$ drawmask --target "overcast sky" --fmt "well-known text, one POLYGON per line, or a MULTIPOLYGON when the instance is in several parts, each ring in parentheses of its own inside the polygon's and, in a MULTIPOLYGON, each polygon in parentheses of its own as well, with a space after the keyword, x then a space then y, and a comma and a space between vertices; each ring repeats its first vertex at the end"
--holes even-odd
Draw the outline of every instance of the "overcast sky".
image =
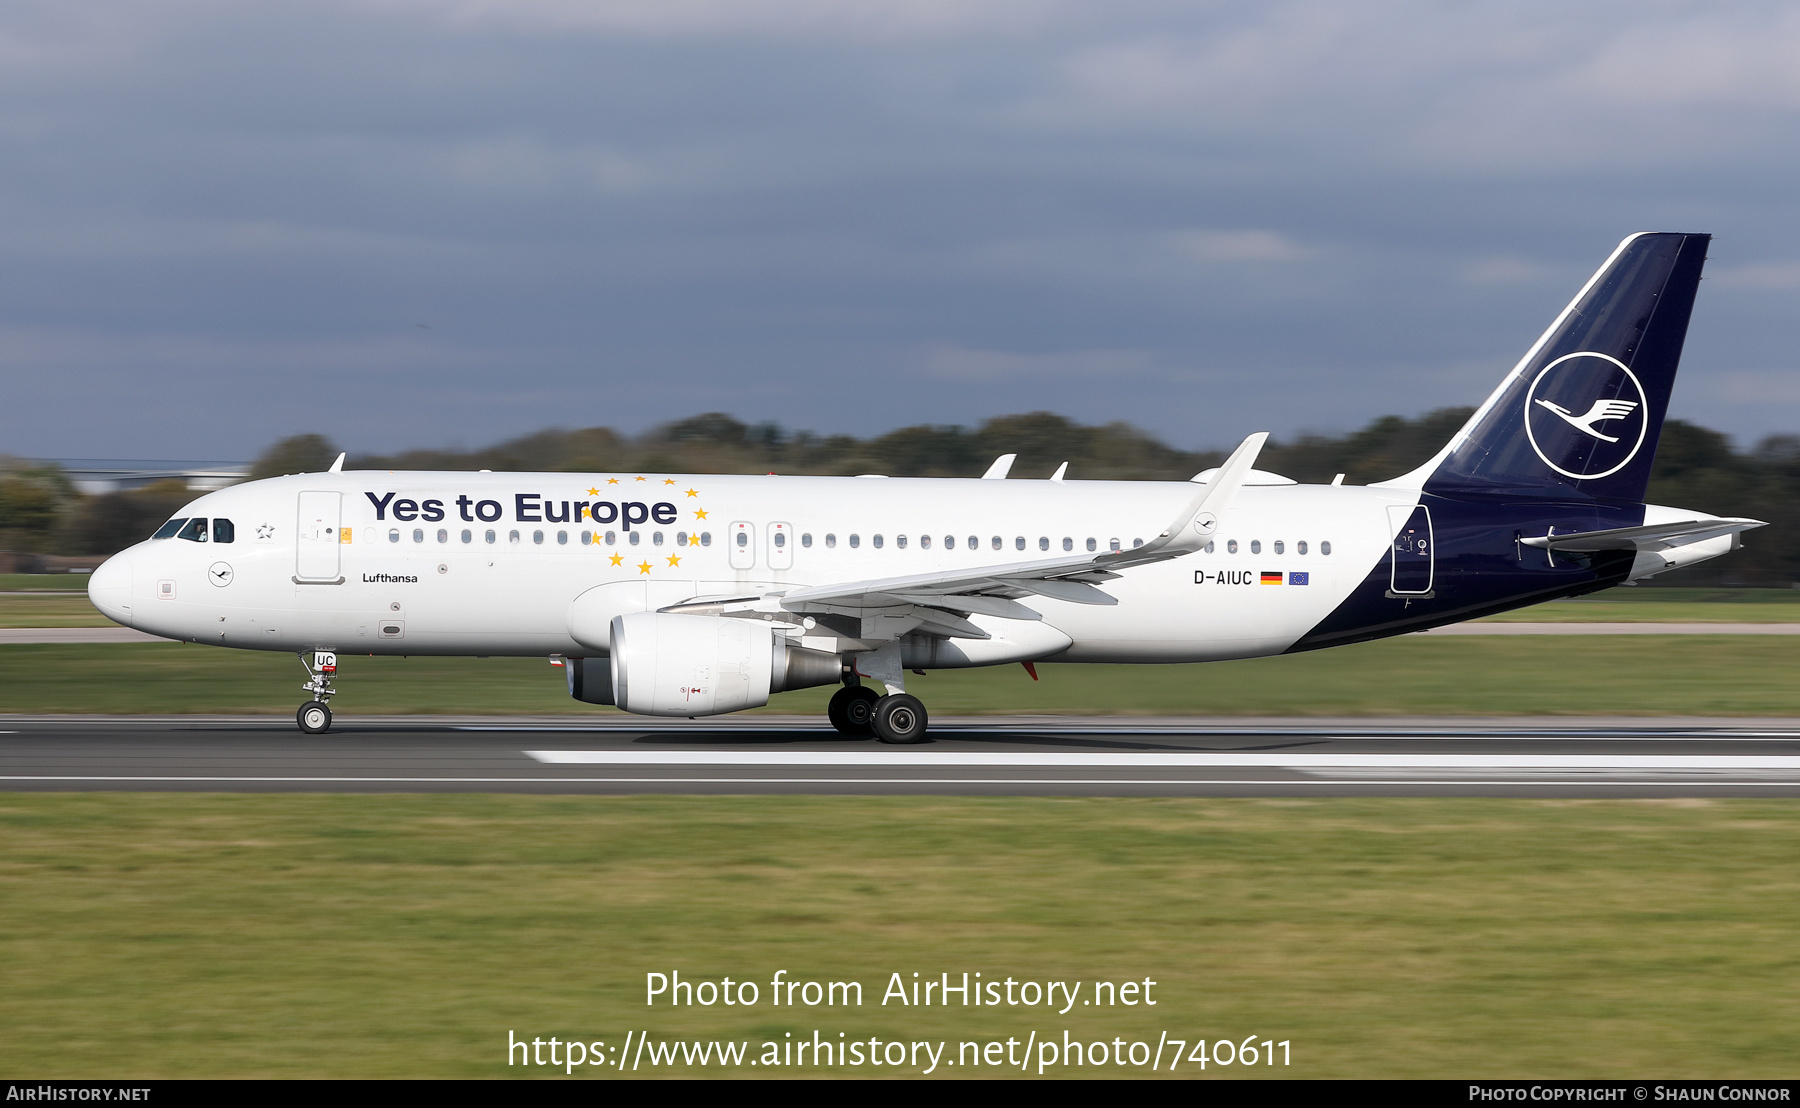
POLYGON ((279 435, 320 430, 355 451, 489 442, 546 426, 611 425, 631 432, 701 411, 858 434, 1038 409, 1138 424, 1185 448, 1231 445, 1249 431, 1350 430, 1374 416, 1478 402, 1625 233, 1641 229, 1716 234, 1672 413, 1750 440, 1800 429, 1800 187, 1800 10, 1790 3, 1443 3, 718 0, 421 0, 114 3, 10 0, 0 23, 0 452, 49 457, 249 457, 279 435))

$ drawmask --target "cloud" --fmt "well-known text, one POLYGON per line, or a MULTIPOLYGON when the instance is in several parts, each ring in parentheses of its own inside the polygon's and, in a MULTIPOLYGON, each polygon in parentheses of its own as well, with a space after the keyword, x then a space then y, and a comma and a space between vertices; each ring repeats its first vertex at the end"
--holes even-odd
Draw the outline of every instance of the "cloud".
POLYGON ((1734 267, 1716 268, 1708 273, 1708 277, 1718 282, 1720 286, 1728 288, 1775 291, 1789 291, 1800 290, 1800 262, 1769 262, 1734 267))
POLYGON ((936 345, 924 351, 918 363, 926 376, 949 381, 985 383, 1024 380, 1042 380, 1062 378, 1103 379, 1143 375, 1155 368, 1153 354, 1139 350, 1081 350, 1040 353, 974 349, 951 345, 936 345))
POLYGON ((1477 260, 1463 267, 1460 274, 1463 280, 1475 284, 1510 284, 1533 283, 1562 278, 1568 276, 1556 267, 1515 257, 1497 256, 1477 260))
POLYGON ((1279 232, 1263 230, 1219 231, 1190 230, 1172 233, 1169 240, 1180 254, 1198 261, 1224 263, 1253 262, 1285 262, 1305 258, 1309 252, 1279 232))

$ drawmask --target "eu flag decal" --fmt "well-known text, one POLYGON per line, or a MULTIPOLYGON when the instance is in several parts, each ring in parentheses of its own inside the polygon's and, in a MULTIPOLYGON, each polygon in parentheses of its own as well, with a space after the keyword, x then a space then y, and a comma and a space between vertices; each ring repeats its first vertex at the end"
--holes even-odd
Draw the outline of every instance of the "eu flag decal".
POLYGON ((1290 572, 1288 575, 1288 584, 1294 586, 1304 586, 1309 584, 1309 572, 1290 572))
POLYGON ((1282 574, 1277 571, 1262 571, 1260 574, 1260 583, 1263 585, 1280 585, 1283 583, 1282 574))

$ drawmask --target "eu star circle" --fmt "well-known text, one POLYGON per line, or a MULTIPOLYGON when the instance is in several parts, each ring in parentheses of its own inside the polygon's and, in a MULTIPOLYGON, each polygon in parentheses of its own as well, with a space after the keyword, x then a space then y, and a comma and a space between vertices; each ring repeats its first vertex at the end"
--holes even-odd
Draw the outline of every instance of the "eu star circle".
POLYGON ((217 561, 210 566, 208 572, 208 579, 215 587, 224 587, 229 585, 234 578, 234 571, 230 564, 223 561, 217 561))

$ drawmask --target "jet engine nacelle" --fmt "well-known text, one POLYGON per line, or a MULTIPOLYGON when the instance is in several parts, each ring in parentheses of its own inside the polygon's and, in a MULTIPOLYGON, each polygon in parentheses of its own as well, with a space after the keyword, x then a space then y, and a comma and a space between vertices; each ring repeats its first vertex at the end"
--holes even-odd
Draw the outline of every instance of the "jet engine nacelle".
POLYGON ((646 612, 621 615, 612 620, 610 643, 612 691, 618 707, 643 715, 694 716, 718 714, 765 705, 771 693, 833 683, 841 679, 843 664, 835 654, 791 646, 765 622, 721 617, 646 612))

